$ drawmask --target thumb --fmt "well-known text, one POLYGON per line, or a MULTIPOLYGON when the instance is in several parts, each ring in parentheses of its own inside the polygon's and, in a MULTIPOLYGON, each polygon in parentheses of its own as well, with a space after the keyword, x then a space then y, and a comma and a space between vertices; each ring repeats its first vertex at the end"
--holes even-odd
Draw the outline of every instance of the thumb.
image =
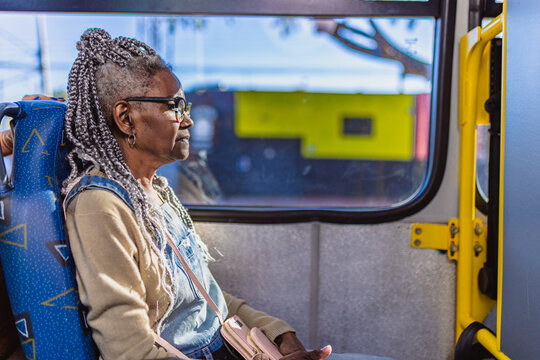
POLYGON ((321 360, 325 359, 326 358, 331 354, 332 350, 332 349, 331 345, 328 345, 324 347, 317 351, 316 351, 318 354, 318 359, 321 360))
POLYGON ((332 347, 331 345, 327 345, 321 349, 322 353, 321 359, 324 359, 328 357, 332 352, 332 347))

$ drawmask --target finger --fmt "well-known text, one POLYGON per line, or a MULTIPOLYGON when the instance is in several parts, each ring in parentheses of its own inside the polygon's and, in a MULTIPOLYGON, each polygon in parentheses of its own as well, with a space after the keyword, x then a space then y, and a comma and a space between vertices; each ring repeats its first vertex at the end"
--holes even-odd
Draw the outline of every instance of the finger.
POLYGON ((23 96, 22 100, 25 101, 35 100, 37 96, 39 99, 39 95, 26 95, 24 96, 23 96))
POLYGON ((65 99, 61 97, 51 97, 39 94, 35 94, 31 95, 25 95, 22 99, 23 101, 40 100, 53 100, 58 101, 65 102, 65 99))
POLYGON ((23 101, 38 100, 43 100, 50 99, 49 97, 42 95, 37 94, 34 94, 30 95, 25 95, 22 99, 23 101))

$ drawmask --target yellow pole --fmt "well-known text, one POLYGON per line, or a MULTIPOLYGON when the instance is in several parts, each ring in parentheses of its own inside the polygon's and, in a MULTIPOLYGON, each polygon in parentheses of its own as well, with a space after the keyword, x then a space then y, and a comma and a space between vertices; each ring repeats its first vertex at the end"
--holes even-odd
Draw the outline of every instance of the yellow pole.
POLYGON ((475 319, 473 311, 473 294, 479 290, 474 288, 475 283, 474 278, 477 274, 473 274, 474 248, 475 190, 476 144, 476 92, 482 53, 486 44, 502 30, 502 18, 500 15, 484 28, 477 28, 472 30, 460 40, 460 75, 459 88, 460 92, 459 107, 459 122, 461 127, 460 146, 460 162, 459 231, 460 235, 458 255, 456 294, 456 339, 458 339, 462 331, 471 323, 483 319, 475 319))
MULTIPOLYGON (((473 244, 474 200, 476 141, 476 111, 475 100, 479 69, 482 52, 488 41, 492 39, 504 29, 504 17, 506 12, 506 2, 502 13, 483 29, 477 28, 461 39, 460 48, 462 52, 460 59, 460 67, 463 72, 460 76, 460 121, 462 127, 460 165, 460 229, 460 247, 458 262, 457 308, 456 313, 457 318, 456 331, 457 339, 461 333, 474 319, 472 311, 472 294, 478 290, 473 288, 473 277, 477 274, 472 274, 473 244)), ((510 358, 500 351, 500 337, 496 337, 485 328, 477 332, 477 340, 492 354, 499 360, 510 360, 510 358)), ((500 319, 500 299, 502 271, 499 260, 498 309, 498 319, 500 319)), ((502 183, 503 179, 501 174, 501 198, 500 202, 502 210, 502 183)), ((501 248, 498 256, 503 257, 501 248)), ((505 147, 501 146, 501 156, 505 147)), ((499 235, 500 241, 500 248, 502 245, 502 239, 499 235)), ((497 328, 500 335, 500 323, 497 328)), ((499 220, 502 222, 502 215, 499 220)))

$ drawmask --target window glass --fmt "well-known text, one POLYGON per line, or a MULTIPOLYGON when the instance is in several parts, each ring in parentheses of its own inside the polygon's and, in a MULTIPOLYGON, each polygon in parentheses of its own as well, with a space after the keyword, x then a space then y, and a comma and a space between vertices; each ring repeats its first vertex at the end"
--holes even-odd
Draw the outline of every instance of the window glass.
POLYGON ((489 155, 490 135, 489 131, 490 129, 490 125, 477 125, 477 145, 476 168, 476 179, 477 187, 479 194, 486 203, 488 201, 489 187, 489 155))
POLYGON ((191 154, 189 160, 168 165, 160 169, 186 204, 201 204, 319 208, 391 208, 409 201, 419 194, 426 181, 432 125, 430 119, 435 21, 431 18, 350 18, 320 19, 304 17, 186 16, 171 17, 64 15, 27 15, 1 14, 0 20, 0 101, 15 101, 26 93, 48 92, 64 96, 69 68, 76 55, 75 42, 87 27, 102 27, 115 36, 123 35, 141 39, 157 50, 181 80, 189 102, 193 102, 192 115, 195 124, 191 132, 191 154))

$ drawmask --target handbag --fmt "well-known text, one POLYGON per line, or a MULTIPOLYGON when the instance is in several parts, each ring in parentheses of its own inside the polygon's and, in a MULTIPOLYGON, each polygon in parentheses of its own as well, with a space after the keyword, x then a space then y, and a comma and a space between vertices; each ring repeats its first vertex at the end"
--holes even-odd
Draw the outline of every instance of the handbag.
MULTIPOLYGON (((221 312, 204 288, 176 246, 168 231, 162 229, 166 237, 167 242, 186 271, 191 280, 216 314, 221 325, 220 333, 225 340, 246 360, 251 360, 256 356, 260 355, 262 360, 265 356, 272 360, 278 360, 283 356, 278 349, 264 334, 259 328, 255 327, 250 329, 237 315, 232 316, 224 321, 221 312)), ((170 352, 183 359, 188 359, 185 355, 165 340, 155 333, 154 338, 156 342, 170 352)))
POLYGON ((264 334, 260 329, 256 327, 249 329, 238 316, 234 315, 223 323, 221 330, 222 337, 241 354, 244 359, 249 360, 253 359, 257 354, 265 354, 272 360, 279 360, 282 356, 277 348, 264 334))

